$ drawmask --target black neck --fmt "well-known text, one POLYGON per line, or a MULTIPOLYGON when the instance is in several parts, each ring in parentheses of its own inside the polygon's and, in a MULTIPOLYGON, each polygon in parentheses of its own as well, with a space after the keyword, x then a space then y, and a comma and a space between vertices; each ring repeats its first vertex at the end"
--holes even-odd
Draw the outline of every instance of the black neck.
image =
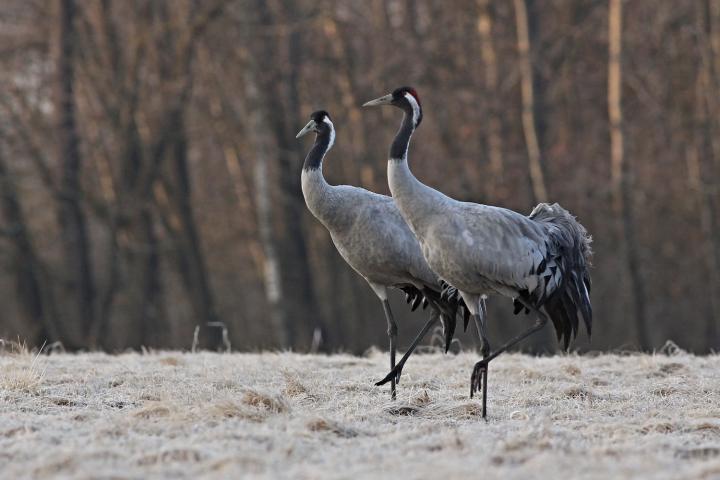
POLYGON ((315 142, 312 148, 307 155, 304 162, 303 170, 308 171, 315 170, 321 168, 323 159, 330 147, 330 139, 331 135, 330 132, 323 132, 321 133, 317 133, 315 142))
POLYGON ((412 110, 408 111, 403 109, 405 113, 400 127, 391 146, 389 158, 392 160, 402 160, 406 158, 409 142, 415 128, 412 110))

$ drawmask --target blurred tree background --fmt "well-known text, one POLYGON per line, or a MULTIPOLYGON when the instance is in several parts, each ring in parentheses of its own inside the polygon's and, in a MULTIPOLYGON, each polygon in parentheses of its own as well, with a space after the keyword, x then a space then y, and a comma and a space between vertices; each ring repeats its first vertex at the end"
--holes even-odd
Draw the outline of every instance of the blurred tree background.
MULTIPOLYGON (((220 347, 222 324, 233 349, 293 348, 301 351, 319 348, 357 352, 386 343, 383 310, 367 285, 340 259, 323 227, 307 211, 300 192, 300 169, 310 142, 293 138, 314 109, 328 109, 338 130, 337 143, 325 163, 328 180, 388 193, 385 175, 387 149, 401 117, 393 108, 361 111, 360 104, 405 84, 418 88, 426 115, 411 147, 411 165, 420 179, 454 197, 529 212, 539 200, 557 201, 574 213, 594 236, 593 300, 596 319, 592 344, 580 340, 580 349, 657 348, 668 339, 699 353, 720 348, 720 0, 635 1, 607 0, 323 0, 53 0, 3 0, 0 17, 0 338, 22 338, 34 345, 59 341, 68 349, 188 348, 196 330, 204 347, 220 347)), ((491 338, 506 339, 531 319, 512 316, 508 299, 490 300, 491 338)), ((419 328, 424 314, 410 314, 398 294, 393 297, 405 344, 419 328)), ((551 329, 533 348, 554 348, 551 329)), ((473 346, 472 335, 460 336, 464 346, 473 346)))

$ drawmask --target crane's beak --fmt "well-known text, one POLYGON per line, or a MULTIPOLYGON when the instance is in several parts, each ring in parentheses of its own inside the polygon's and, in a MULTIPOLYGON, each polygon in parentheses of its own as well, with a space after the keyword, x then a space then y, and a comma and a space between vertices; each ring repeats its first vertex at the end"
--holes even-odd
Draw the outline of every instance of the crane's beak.
POLYGON ((383 96, 373 100, 367 102, 362 105, 364 107, 384 105, 392 103, 393 99, 392 93, 387 95, 383 96))
POLYGON ((315 122, 316 121, 312 120, 296 135, 296 138, 299 138, 313 131, 314 131, 315 126, 315 122))

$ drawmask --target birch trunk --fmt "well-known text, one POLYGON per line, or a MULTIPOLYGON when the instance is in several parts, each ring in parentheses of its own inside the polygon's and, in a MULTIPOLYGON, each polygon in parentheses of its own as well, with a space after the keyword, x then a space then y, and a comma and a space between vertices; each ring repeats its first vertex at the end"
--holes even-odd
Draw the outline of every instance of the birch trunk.
POLYGON ((608 108, 610 127, 611 153, 611 172, 615 195, 614 204, 616 213, 621 219, 622 236, 625 247, 625 259, 630 279, 637 339, 640 348, 647 351, 652 347, 647 328, 644 286, 640 270, 640 252, 636 236, 632 192, 633 187, 631 167, 625 158, 622 106, 622 0, 610 0, 609 8, 608 108))
POLYGON ((519 63, 522 103, 522 122, 528 156, 529 168, 534 199, 535 203, 546 202, 548 198, 546 185, 543 172, 541 154, 537 130, 535 114, 535 99, 533 83, 533 74, 530 56, 530 40, 527 5, 525 0, 514 0, 517 36, 517 48, 519 56, 519 63))
POLYGON ((250 131, 254 141, 254 179, 256 212, 259 235, 263 251, 263 278, 267 303, 269 307, 268 318, 278 346, 281 350, 292 347, 294 339, 291 321, 286 315, 281 302, 283 294, 282 290, 281 275, 273 226, 273 219, 275 214, 272 202, 269 181, 267 134, 261 108, 258 89, 254 77, 248 72, 247 89, 247 94, 251 105, 249 117, 250 131))

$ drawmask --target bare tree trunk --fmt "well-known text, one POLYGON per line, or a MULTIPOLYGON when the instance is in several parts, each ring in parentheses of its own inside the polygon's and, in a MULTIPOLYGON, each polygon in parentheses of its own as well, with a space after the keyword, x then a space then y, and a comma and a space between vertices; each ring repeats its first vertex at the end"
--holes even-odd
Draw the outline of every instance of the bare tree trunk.
MULTIPOLYGON (((139 202, 132 202, 133 193, 142 164, 142 158, 139 134, 134 120, 137 106, 137 82, 129 81, 128 85, 135 83, 135 90, 126 89, 128 70, 122 51, 121 41, 113 17, 113 1, 103 0, 99 3, 100 27, 98 32, 88 31, 80 43, 82 56, 105 60, 94 67, 98 70, 106 68, 110 70, 109 81, 92 78, 91 84, 104 109, 104 113, 119 140, 118 144, 122 146, 116 160, 119 164, 119 179, 115 179, 111 162, 102 155, 95 155, 95 162, 104 199, 107 205, 108 235, 105 251, 103 268, 97 279, 98 291, 98 307, 88 340, 90 348, 113 348, 119 345, 137 348, 142 345, 141 331, 146 320, 142 315, 143 308, 132 303, 143 296, 133 289, 144 288, 143 275, 135 277, 127 273, 133 271, 136 260, 132 250, 134 245, 141 243, 134 231, 137 217, 133 211, 139 202), (122 315, 130 320, 113 336, 114 342, 109 341, 108 330, 118 292, 122 293, 121 298, 122 315)), ((91 137, 99 143, 101 134, 96 124, 92 123, 87 126, 91 137)), ((136 55, 135 60, 139 66, 140 55, 136 55)))
MULTIPOLYGON (((258 221, 262 224, 272 222, 272 245, 266 246, 266 254, 272 249, 275 260, 266 256, 266 262, 277 262, 269 272, 273 287, 280 290, 268 291, 268 297, 279 293, 281 316, 278 320, 285 328, 290 346, 308 346, 316 331, 320 331, 324 339, 329 334, 321 312, 315 308, 315 290, 311 273, 303 224, 306 213, 299 180, 304 155, 294 137, 295 122, 301 121, 298 89, 302 46, 302 38, 298 28, 291 28, 288 34, 279 37, 275 42, 267 41, 260 52, 252 52, 257 61, 253 67, 256 81, 264 87, 259 89, 263 110, 264 129, 274 137, 277 157, 277 187, 279 191, 279 208, 273 211, 275 218, 263 219, 264 213, 259 209, 258 221), (278 71, 270 62, 280 62, 285 66, 278 71)), ((264 1, 258 0, 256 4, 260 17, 260 23, 264 28, 277 25, 273 13, 264 1)), ((289 24, 297 15, 291 2, 281 2, 285 17, 281 19, 289 24)), ((264 179, 260 179, 258 174, 255 179, 261 183, 257 186, 263 188, 264 179)), ((258 202, 269 200, 259 197, 258 202)))
POLYGON ((275 335, 275 340, 279 348, 286 349, 293 347, 295 334, 293 321, 282 306, 283 288, 281 281, 280 263, 277 252, 278 246, 274 229, 275 208, 271 199, 268 143, 267 122, 264 117, 264 108, 254 71, 261 67, 254 63, 246 72, 246 94, 248 99, 249 109, 248 119, 250 126, 250 135, 253 141, 253 151, 255 156, 253 176, 254 182, 256 212, 258 231, 263 251, 263 278, 266 300, 269 308, 268 318, 271 328, 275 335))
POLYGON ((517 48, 519 56, 520 77, 522 101, 522 120, 529 163, 529 169, 535 202, 545 202, 548 198, 546 185, 543 172, 541 154, 536 124, 535 111, 534 84, 532 66, 530 56, 530 36, 526 0, 514 0, 517 36, 517 48))
POLYGON ((13 267, 16 278, 16 290, 22 313, 28 325, 33 325, 36 330, 33 344, 37 346, 61 340, 61 334, 55 323, 55 307, 47 276, 36 253, 25 219, 17 192, 6 165, 4 156, 0 151, 0 210, 3 214, 5 221, 4 233, 14 246, 13 267))
MULTIPOLYGON (((690 186, 697 195, 697 206, 703 241, 702 249, 707 262, 708 271, 707 276, 708 281, 707 290, 714 292, 720 291, 720 228, 713 183, 717 181, 717 157, 720 153, 717 148, 718 143, 713 134, 713 117, 720 113, 720 102, 717 98, 719 85, 716 80, 713 58, 713 36, 718 34, 713 31, 713 0, 706 0, 698 10, 698 48, 700 52, 699 67, 696 90, 695 141, 688 152, 688 169, 690 186)), ((720 296, 710 295, 711 311, 707 321, 705 335, 707 351, 717 349, 720 339, 718 326, 720 322, 720 296)), ((715 2, 717 6, 720 15, 720 2, 715 2)))
POLYGON ((203 338, 207 339, 206 347, 215 351, 223 346, 221 329, 213 325, 221 321, 216 309, 214 297, 205 261, 204 253, 192 209, 192 191, 187 156, 187 136, 182 112, 176 112, 177 118, 172 127, 174 132, 172 146, 170 151, 171 159, 164 183, 166 185, 173 214, 177 220, 170 222, 177 246, 176 256, 180 272, 187 290, 196 319, 201 325, 210 327, 203 338))
MULTIPOLYGON (((690 187, 696 194, 696 202, 701 231, 703 238, 702 245, 703 257, 706 261, 707 271, 707 285, 704 290, 715 292, 720 291, 720 263, 716 238, 713 234, 716 227, 715 218, 716 214, 712 199, 711 189, 704 180, 702 160, 700 152, 707 152, 705 145, 707 139, 703 131, 698 134, 698 138, 687 150, 687 159, 690 187)), ((718 343, 718 322, 720 322, 720 298, 716 295, 709 295, 711 309, 707 321, 705 331, 706 351, 716 350, 718 343)))
MULTIPOLYGON (((286 229, 283 239, 284 246, 280 251, 281 259, 284 255, 286 289, 286 299, 294 304, 295 311, 305 329, 304 333, 309 335, 308 342, 310 349, 326 351, 334 342, 334 331, 328 329, 323 313, 316 305, 317 298, 308 257, 307 241, 303 226, 303 219, 307 217, 304 199, 301 189, 300 178, 302 165, 299 160, 305 156, 299 142, 294 138, 294 126, 286 124, 285 129, 275 131, 284 135, 278 137, 281 155, 280 169, 281 185, 284 194, 283 224, 286 229)), ((304 37, 300 29, 293 28, 285 41, 288 52, 287 73, 286 83, 288 87, 287 98, 287 118, 301 118, 299 89, 304 37)), ((284 0, 285 20, 288 24, 298 17, 294 0, 284 0)))
MULTIPOLYGON (((534 203, 544 202, 548 201, 547 187, 543 171, 542 158, 538 129, 538 120, 535 90, 535 77, 533 71, 530 48, 532 40, 528 12, 527 0, 514 0, 514 5, 516 24, 517 44, 521 90, 522 122, 528 157, 528 163, 534 203)), ((556 344, 551 329, 547 328, 542 330, 528 340, 528 350, 535 353, 549 353, 556 350, 556 344)))
POLYGON ((64 329, 68 334, 65 347, 76 348, 85 345, 90 328, 94 321, 94 305, 95 289, 90 254, 90 248, 85 215, 82 208, 80 179, 82 166, 75 115, 74 83, 75 19, 75 0, 60 0, 59 15, 59 48, 57 77, 58 85, 57 109, 59 117, 58 129, 60 162, 62 171, 58 210, 63 256, 64 297, 66 300, 62 318, 64 329))
POLYGON ((622 0, 609 0, 609 54, 608 77, 608 107, 610 126, 612 177, 615 194, 615 211, 621 218, 622 232, 625 248, 625 254, 633 299, 637 339, 641 349, 648 350, 652 347, 647 329, 644 286, 640 270, 640 258, 639 247, 636 236, 632 192, 633 185, 631 167, 624 157, 624 141, 622 103, 622 0))
MULTIPOLYGON (((129 327, 125 329, 123 347, 128 348, 139 348, 145 345, 157 347, 162 345, 159 333, 167 331, 160 276, 159 255, 159 248, 154 229, 153 208, 149 199, 144 198, 140 191, 141 173, 148 162, 144 158, 141 138, 131 110, 126 117, 127 125, 121 125, 120 137, 124 146, 122 153, 122 165, 120 175, 120 192, 116 217, 112 220, 111 232, 115 237, 117 249, 110 261, 118 267, 117 277, 110 280, 103 303, 106 314, 110 316, 110 307, 117 293, 122 292, 123 312, 129 327)), ((100 332, 101 339, 105 339, 107 317, 100 332)))
POLYGON ((488 100, 487 131, 487 140, 490 163, 490 171, 492 179, 488 184, 490 197, 494 197, 497 193, 496 186, 502 183, 503 177, 503 165, 500 105, 498 86, 498 68, 492 31, 493 21, 490 9, 490 0, 476 0, 479 11, 477 23, 477 29, 481 42, 481 55, 484 73, 485 88, 488 100))

